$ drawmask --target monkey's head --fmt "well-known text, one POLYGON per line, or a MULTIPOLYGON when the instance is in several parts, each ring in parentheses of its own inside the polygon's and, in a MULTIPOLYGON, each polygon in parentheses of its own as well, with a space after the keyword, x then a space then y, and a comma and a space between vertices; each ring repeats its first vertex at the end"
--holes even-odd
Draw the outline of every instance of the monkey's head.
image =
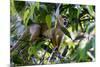
POLYGON ((59 15, 57 19, 58 25, 63 27, 67 27, 68 23, 68 18, 65 16, 63 16, 59 15))

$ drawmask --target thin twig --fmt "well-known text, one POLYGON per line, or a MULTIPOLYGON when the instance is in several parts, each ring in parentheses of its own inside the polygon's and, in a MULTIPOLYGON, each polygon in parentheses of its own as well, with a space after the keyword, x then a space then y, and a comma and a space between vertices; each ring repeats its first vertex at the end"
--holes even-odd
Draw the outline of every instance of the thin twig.
POLYGON ((54 54, 57 47, 55 47, 52 52, 49 58, 47 63, 49 63, 53 55, 54 54))

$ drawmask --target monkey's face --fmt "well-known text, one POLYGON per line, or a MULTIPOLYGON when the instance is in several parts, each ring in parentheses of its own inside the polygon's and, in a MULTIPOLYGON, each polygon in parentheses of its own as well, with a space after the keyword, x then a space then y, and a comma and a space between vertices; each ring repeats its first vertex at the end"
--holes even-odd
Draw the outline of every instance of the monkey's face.
POLYGON ((63 23, 63 27, 67 27, 68 23, 68 18, 64 17, 62 17, 63 23))
POLYGON ((66 27, 68 24, 68 18, 65 16, 60 16, 56 19, 58 19, 58 24, 63 27, 66 27))

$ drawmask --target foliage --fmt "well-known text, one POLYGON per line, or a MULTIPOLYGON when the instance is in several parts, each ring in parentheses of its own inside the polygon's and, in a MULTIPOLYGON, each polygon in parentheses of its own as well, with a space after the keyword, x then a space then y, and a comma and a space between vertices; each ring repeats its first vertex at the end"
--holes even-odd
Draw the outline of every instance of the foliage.
POLYGON ((63 41, 58 49, 59 53, 55 52, 54 54, 53 48, 54 49, 51 42, 49 38, 45 38, 45 37, 39 39, 34 43, 30 42, 29 39, 30 35, 27 35, 22 38, 24 39, 20 39, 20 36, 21 38, 23 32, 27 29, 28 29, 28 26, 34 23, 39 24, 45 23, 49 29, 52 29, 54 27, 54 23, 56 22, 55 12, 57 8, 57 4, 53 3, 34 2, 28 1, 17 1, 11 0, 10 3, 10 10, 11 16, 10 14, 11 20, 11 48, 13 48, 15 43, 19 41, 21 42, 17 44, 21 46, 19 46, 11 52, 11 64, 13 63, 16 65, 25 65, 48 64, 54 64, 63 63, 80 62, 86 62, 95 61, 95 6, 91 5, 87 5, 71 4, 62 4, 60 8, 60 15, 64 15, 64 16, 68 17, 68 24, 66 28, 64 27, 61 28, 62 32, 65 34, 64 37, 63 41), (18 17, 19 18, 20 16, 20 21, 19 21, 18 17), (22 30, 21 31, 21 32, 18 31, 22 30))

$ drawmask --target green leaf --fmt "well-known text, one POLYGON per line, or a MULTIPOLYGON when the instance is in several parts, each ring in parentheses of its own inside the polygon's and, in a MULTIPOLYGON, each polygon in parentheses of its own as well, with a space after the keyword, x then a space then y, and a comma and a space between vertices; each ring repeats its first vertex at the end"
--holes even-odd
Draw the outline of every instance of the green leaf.
POLYGON ((92 39, 87 43, 86 48, 88 51, 90 48, 94 48, 95 50, 95 37, 92 37, 94 38, 90 38, 92 39))
POLYGON ((95 17, 95 14, 93 10, 93 6, 87 6, 88 12, 89 12, 91 16, 95 17))
POLYGON ((30 12, 31 10, 30 14, 31 16, 34 12, 35 6, 35 4, 32 4, 30 7, 30 12))
POLYGON ((11 0, 10 2, 11 6, 10 4, 11 9, 10 7, 10 12, 12 16, 14 15, 16 11, 14 3, 14 0, 11 0))
POLYGON ((72 39, 70 33, 66 28, 62 27, 61 28, 61 29, 64 33, 66 35, 70 38, 72 39))
POLYGON ((88 41, 86 40, 82 40, 80 43, 80 47, 77 52, 79 52, 79 57, 80 55, 79 61, 88 61, 88 56, 87 52, 90 50, 88 49, 95 48, 95 37, 92 38, 92 39, 88 41))
POLYGON ((81 8, 76 9, 78 10, 77 13, 77 17, 78 19, 81 11, 81 8))
POLYGON ((95 23, 90 23, 86 31, 87 33, 91 33, 94 29, 95 27, 95 23))
POLYGON ((70 19, 71 18, 77 18, 78 16, 78 10, 77 9, 72 7, 73 8, 69 8, 70 19))
POLYGON ((78 61, 80 61, 78 62, 82 61, 84 62, 88 60, 87 52, 86 49, 80 49, 79 52, 79 56, 80 56, 78 61))
POLYGON ((51 27, 51 22, 52 18, 51 20, 51 15, 47 15, 45 20, 46 20, 47 25, 50 30, 51 27))
POLYGON ((28 9, 24 11, 23 22, 26 27, 29 19, 29 13, 30 13, 29 9, 28 9))
POLYGON ((43 9, 47 12, 48 12, 47 6, 45 5, 41 5, 39 6, 43 9))
POLYGON ((23 19, 23 23, 24 21, 25 26, 27 26, 30 16, 32 16, 34 12, 35 6, 34 4, 30 6, 28 10, 27 8, 24 12, 23 19))
POLYGON ((36 2, 36 6, 39 11, 40 3, 38 2, 36 2))
POLYGON ((36 57, 37 57, 37 50, 36 46, 31 46, 30 48, 29 46, 28 53, 30 56, 33 55, 36 57))

